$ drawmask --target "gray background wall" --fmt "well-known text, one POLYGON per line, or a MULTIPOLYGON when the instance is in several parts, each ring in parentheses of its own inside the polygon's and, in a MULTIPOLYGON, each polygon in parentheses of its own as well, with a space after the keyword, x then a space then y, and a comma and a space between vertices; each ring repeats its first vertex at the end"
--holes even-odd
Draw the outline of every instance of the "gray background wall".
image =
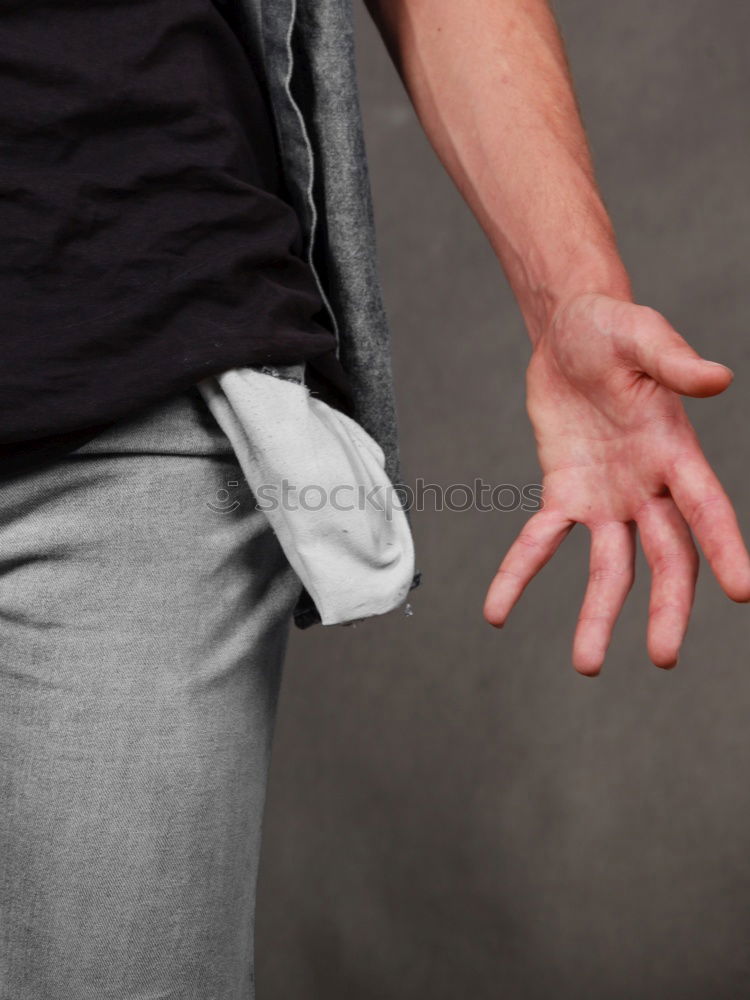
MULTIPOLYGON (((596 682, 576 676, 568 655, 585 579, 587 532, 578 528, 530 590, 503 632, 495 633, 480 617, 484 588, 524 518, 523 513, 425 512, 414 518, 424 584, 414 597, 414 617, 394 616, 352 628, 295 633, 285 678, 270 792, 259 908, 259 991, 262 999, 562 998, 718 1000, 750 996, 750 662, 750 608, 730 604, 704 571, 681 663, 671 674, 651 667, 644 650, 648 579, 642 572, 620 622, 604 672, 596 682)), ((750 7, 739 0, 561 1, 557 4, 602 185, 640 301, 661 309, 700 351, 735 368, 737 381, 724 397, 689 406, 705 445, 750 536, 750 340, 750 200, 747 195, 750 154, 750 7)), ((437 483, 536 483, 539 476, 521 394, 528 347, 516 308, 486 241, 428 146, 371 23, 359 12, 360 69, 385 292, 392 323, 406 471, 437 483)))

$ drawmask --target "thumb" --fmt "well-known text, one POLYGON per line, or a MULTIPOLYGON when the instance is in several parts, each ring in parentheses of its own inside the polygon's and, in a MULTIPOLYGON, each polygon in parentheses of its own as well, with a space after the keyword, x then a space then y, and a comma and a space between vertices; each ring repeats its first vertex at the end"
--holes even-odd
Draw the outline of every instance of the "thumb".
POLYGON ((703 358, 685 341, 661 314, 646 307, 640 307, 644 314, 634 325, 630 342, 631 359, 639 369, 667 388, 682 395, 697 397, 708 397, 724 391, 733 380, 733 372, 727 366, 703 358))

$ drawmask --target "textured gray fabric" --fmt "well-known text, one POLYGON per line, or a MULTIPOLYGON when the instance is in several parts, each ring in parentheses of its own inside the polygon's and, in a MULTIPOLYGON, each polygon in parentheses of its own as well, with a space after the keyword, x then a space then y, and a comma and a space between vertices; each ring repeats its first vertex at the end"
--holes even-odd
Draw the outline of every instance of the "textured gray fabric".
POLYGON ((388 323, 383 305, 377 266, 373 213, 357 86, 351 0, 240 0, 247 15, 251 35, 259 30, 262 37, 251 42, 252 51, 262 58, 289 194, 302 224, 309 256, 338 337, 339 355, 353 389, 355 418, 384 448, 387 472, 394 483, 400 483, 400 473, 388 323))
POLYGON ((300 586, 265 519, 247 492, 230 485, 239 478, 234 454, 199 396, 191 391, 112 429, 48 468, 4 481, 0 487, 0 992, 1 1000, 122 1000, 126 997, 245 1000, 253 996, 253 945, 255 889, 267 770, 283 652, 300 586))

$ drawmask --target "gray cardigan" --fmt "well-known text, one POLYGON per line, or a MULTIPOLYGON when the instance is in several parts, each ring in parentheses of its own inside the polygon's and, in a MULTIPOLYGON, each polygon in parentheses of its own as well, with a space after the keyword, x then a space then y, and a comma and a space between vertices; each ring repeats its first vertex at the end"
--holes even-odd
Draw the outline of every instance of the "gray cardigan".
MULTIPOLYGON (((244 13, 247 45, 267 86, 288 191, 301 223, 308 258, 336 333, 339 357, 352 388, 355 418, 385 450, 387 472, 393 484, 401 483, 388 323, 383 304, 377 267, 374 222, 355 67, 352 0, 239 0, 244 13)), ((319 620, 308 594, 303 594, 295 613, 295 622, 302 628, 319 620)))

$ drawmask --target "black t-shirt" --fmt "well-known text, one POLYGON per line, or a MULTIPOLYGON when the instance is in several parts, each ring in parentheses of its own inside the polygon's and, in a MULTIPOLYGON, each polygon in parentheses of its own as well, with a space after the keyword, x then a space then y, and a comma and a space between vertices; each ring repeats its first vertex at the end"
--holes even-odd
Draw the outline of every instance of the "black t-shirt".
POLYGON ((286 200, 265 93, 239 35, 235 0, 5 0, 0 5, 0 449, 4 456, 68 444, 212 374, 237 366, 312 360, 320 375, 319 384, 346 395, 346 381, 334 355, 335 342, 310 269, 303 259, 298 219, 286 200))

